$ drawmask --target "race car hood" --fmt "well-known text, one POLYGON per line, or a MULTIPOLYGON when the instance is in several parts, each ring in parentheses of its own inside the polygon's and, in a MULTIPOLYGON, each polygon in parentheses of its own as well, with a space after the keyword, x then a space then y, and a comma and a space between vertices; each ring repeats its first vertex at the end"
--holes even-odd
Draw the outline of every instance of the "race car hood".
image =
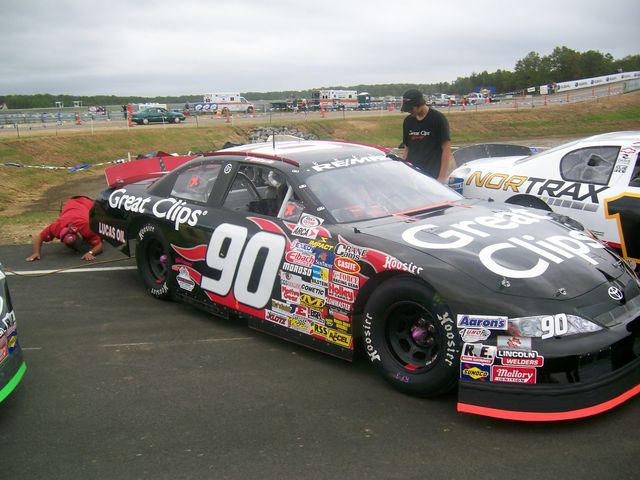
POLYGON ((479 164, 484 168, 505 168, 513 166, 517 160, 527 157, 528 156, 519 156, 493 157, 482 158, 466 162, 451 173, 451 176, 461 176, 456 173, 471 169, 479 164))
MULTIPOLYGON (((401 218, 387 219, 358 229, 363 233, 393 242, 397 250, 387 252, 406 264, 410 262, 427 271, 434 257, 458 270, 451 275, 451 282, 475 281, 498 293, 549 299, 568 299, 587 293, 601 284, 619 277, 624 273, 624 267, 602 244, 581 231, 570 229, 538 210, 503 205, 498 207, 483 201, 468 201, 463 204, 452 204, 401 218)), ((464 291, 464 285, 459 283, 459 288, 464 291)))

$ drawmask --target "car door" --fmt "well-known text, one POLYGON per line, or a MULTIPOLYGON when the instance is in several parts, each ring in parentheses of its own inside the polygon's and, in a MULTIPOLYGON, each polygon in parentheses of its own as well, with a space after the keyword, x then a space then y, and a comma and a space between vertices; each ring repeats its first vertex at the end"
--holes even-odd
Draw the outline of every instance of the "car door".
MULTIPOLYGON (((211 212, 202 218, 197 232, 181 236, 179 244, 174 247, 176 255, 173 268, 190 275, 198 287, 180 294, 227 307, 261 318, 265 318, 265 310, 270 310, 272 298, 281 298, 279 275, 287 251, 288 241, 287 234, 300 216, 304 207, 293 192, 293 188, 286 180, 283 173, 274 168, 252 165, 231 161, 224 165, 209 202, 212 207, 211 212)), ((300 259, 291 269, 310 269, 313 258, 300 259)), ((178 289, 186 290, 180 284, 181 277, 177 276, 178 289)), ((282 320, 280 316, 271 314, 270 318, 282 320)), ((188 279, 184 285, 190 286, 188 279)))
POLYGON ((617 246, 625 258, 640 263, 640 150, 634 146, 624 146, 620 151, 614 170, 610 191, 603 195, 604 213, 609 224, 615 224, 610 228, 614 232, 610 235, 615 239, 615 234, 618 234, 617 246))

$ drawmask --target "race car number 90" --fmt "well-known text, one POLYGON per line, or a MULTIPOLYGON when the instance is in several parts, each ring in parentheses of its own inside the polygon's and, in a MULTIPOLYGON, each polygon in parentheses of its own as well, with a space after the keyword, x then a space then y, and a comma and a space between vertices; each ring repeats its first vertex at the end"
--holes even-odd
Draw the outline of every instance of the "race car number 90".
POLYGON ((233 284, 233 292, 237 301, 258 309, 264 308, 271 298, 273 287, 284 252, 286 244, 286 240, 283 236, 268 232, 261 231, 253 235, 247 242, 248 231, 245 227, 225 223, 218 226, 212 234, 207 251, 206 258, 207 266, 217 272, 216 278, 202 276, 201 288, 224 297, 229 293, 233 284))

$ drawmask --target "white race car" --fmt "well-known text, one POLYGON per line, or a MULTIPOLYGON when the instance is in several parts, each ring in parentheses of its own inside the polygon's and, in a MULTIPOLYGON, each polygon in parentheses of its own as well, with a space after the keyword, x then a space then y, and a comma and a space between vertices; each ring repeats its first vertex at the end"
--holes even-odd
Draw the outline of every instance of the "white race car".
POLYGON ((625 259, 640 262, 640 131, 628 131, 603 134, 568 143, 533 155, 525 147, 501 145, 476 145, 458 150, 454 155, 458 163, 464 162, 452 172, 448 182, 450 187, 467 197, 487 199, 550 210, 574 219, 589 229, 601 240, 620 251, 625 259))

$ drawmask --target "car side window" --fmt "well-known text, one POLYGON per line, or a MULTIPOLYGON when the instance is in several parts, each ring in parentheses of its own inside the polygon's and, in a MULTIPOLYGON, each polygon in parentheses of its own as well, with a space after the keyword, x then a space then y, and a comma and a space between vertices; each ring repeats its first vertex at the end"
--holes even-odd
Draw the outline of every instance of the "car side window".
POLYGON ((220 164, 200 164, 184 170, 178 176, 171 192, 171 196, 186 200, 206 203, 213 189, 215 182, 220 170, 220 164))
POLYGON ((617 157, 619 152, 619 147, 615 146, 597 146, 595 147, 589 147, 571 151, 562 158, 560 164, 560 171, 563 179, 569 181, 605 185, 608 183, 611 174, 617 157))
POLYGON ((304 209, 302 202, 298 199, 292 187, 288 185, 283 174, 277 170, 266 167, 262 167, 247 165, 242 165, 238 170, 225 199, 222 207, 236 211, 253 213, 290 220, 297 220, 304 209))
POLYGON ((629 184, 629 186, 636 187, 640 187, 640 153, 639 153, 636 158, 636 162, 634 167, 632 173, 629 184))

